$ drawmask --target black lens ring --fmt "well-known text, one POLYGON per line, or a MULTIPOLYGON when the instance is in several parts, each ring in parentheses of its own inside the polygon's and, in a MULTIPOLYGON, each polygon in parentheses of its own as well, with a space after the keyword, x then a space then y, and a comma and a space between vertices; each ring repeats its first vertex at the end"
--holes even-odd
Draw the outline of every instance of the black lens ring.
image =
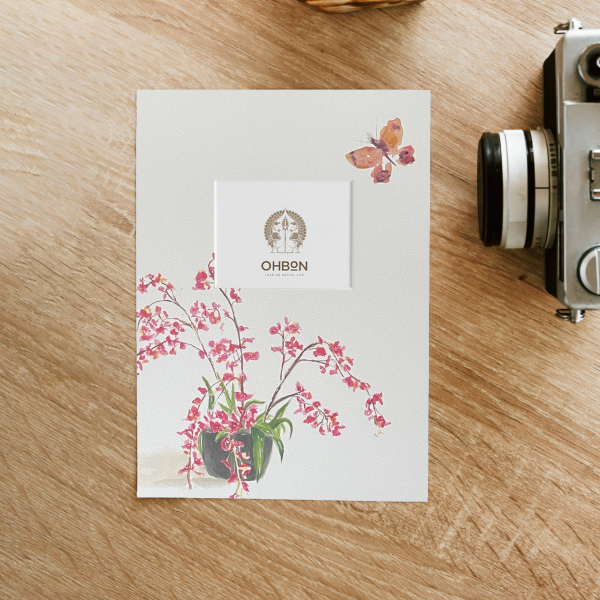
POLYGON ((480 137, 478 152, 478 171, 477 175, 479 235, 485 247, 500 245, 502 237, 503 208, 503 187, 502 154, 499 134, 486 132, 480 137))
POLYGON ((587 67, 588 71, 591 75, 593 77, 600 79, 600 51, 593 54, 588 57, 587 67))
POLYGON ((531 132, 528 130, 524 130, 527 153, 527 224, 524 248, 531 248, 533 237, 535 218, 535 159, 531 132))

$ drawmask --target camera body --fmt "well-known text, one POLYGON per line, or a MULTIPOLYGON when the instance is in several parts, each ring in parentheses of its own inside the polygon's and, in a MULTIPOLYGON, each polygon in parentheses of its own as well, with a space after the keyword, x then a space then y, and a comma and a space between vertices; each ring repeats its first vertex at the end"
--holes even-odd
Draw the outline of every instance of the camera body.
POLYGON ((535 247, 545 252, 545 286, 547 291, 568 308, 557 311, 557 316, 576 323, 582 319, 586 310, 600 309, 600 30, 582 29, 579 20, 572 19, 569 23, 557 26, 555 32, 564 34, 543 67, 543 92, 544 126, 536 131, 511 130, 496 134, 484 133, 479 144, 478 171, 478 200, 480 237, 486 246, 499 245, 508 248, 535 247))

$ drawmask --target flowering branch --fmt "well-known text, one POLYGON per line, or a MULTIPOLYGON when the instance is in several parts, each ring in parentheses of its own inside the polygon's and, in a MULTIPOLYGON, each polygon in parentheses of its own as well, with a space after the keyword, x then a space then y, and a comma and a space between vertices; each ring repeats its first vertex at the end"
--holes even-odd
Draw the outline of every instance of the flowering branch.
MULTIPOLYGON (((293 424, 285 415, 291 400, 296 399, 298 406, 294 414, 303 414, 304 422, 324 435, 340 436, 344 426, 338 420, 338 413, 323 407, 300 382, 296 382, 295 390, 281 394, 284 386, 301 363, 316 363, 323 374, 339 375, 349 388, 366 392, 365 415, 377 426, 379 434, 388 423, 380 413, 377 405, 383 405, 381 393, 371 394, 371 386, 354 375, 353 362, 339 341, 329 342, 320 337, 306 346, 299 341, 300 325, 286 318, 269 329, 269 333, 279 337, 280 345, 272 347, 272 351, 281 354, 278 383, 267 406, 259 411, 259 406, 266 403, 255 399, 247 390, 246 366, 251 361, 260 360, 259 352, 247 350, 255 339, 242 336, 247 328, 239 324, 234 306, 242 301, 238 290, 217 288, 226 301, 223 305, 214 302, 210 305, 196 300, 188 309, 178 300, 174 286, 164 276, 150 274, 140 279, 137 290, 144 294, 154 287, 163 296, 138 311, 136 328, 141 346, 137 352, 138 374, 149 360, 168 355, 176 355, 177 351, 193 348, 201 359, 209 362, 212 382, 202 376, 203 385, 197 388, 201 395, 194 399, 185 419, 187 427, 178 433, 185 438, 182 447, 187 461, 178 474, 185 474, 188 488, 192 489, 192 475, 204 475, 200 468, 204 463, 199 442, 204 431, 213 435, 230 475, 228 481, 237 485, 231 498, 239 498, 249 490, 247 479, 253 468, 257 481, 262 473, 265 443, 275 443, 283 459, 283 443, 279 435, 289 427, 291 436, 293 424), (235 328, 234 340, 222 336, 227 321, 235 328), (252 457, 245 451, 242 439, 251 439, 252 457), (175 307, 178 316, 170 316, 165 308, 175 307), (189 331, 192 335, 192 342, 184 338, 189 331), (220 332, 210 337, 211 330, 220 332), (252 438, 239 438, 239 433, 252 438)), ((206 270, 198 270, 192 290, 205 291, 214 287, 214 256, 206 270)))
POLYGON ((206 389, 202 398, 195 398, 186 418, 191 423, 188 427, 177 434, 184 435, 188 438, 184 443, 182 447, 188 458, 185 466, 179 470, 178 474, 186 474, 188 489, 192 490, 192 473, 201 476, 205 474, 196 469, 204 464, 198 453, 198 439, 201 432, 202 428, 198 422, 199 414, 199 407, 206 396, 206 389))
POLYGON ((207 357, 215 377, 216 370, 213 362, 204 345, 198 329, 209 329, 197 317, 198 311, 197 302, 192 306, 189 313, 179 302, 175 296, 174 287, 166 278, 159 274, 155 276, 151 274, 141 278, 137 289, 142 293, 146 293, 150 287, 157 287, 158 291, 163 292, 163 299, 153 302, 142 309, 137 314, 138 319, 136 331, 141 332, 139 341, 158 341, 154 346, 148 345, 137 352, 138 375, 150 356, 155 359, 161 355, 176 354, 176 348, 183 350, 189 345, 197 349, 201 358, 207 357), (200 349, 179 339, 179 334, 183 332, 188 327, 194 332, 200 346, 200 349), (173 304, 184 314, 187 320, 176 317, 169 317, 162 304, 173 304), (159 339, 168 330, 168 334, 164 340, 159 339), (172 347, 170 352, 166 352, 166 346, 172 347), (154 305, 154 312, 149 308, 154 305))
MULTIPOLYGON (((280 375, 280 381, 265 412, 268 416, 272 408, 296 394, 287 395, 282 398, 276 398, 283 385, 294 369, 302 362, 318 362, 321 373, 327 372, 331 375, 339 374, 344 382, 354 391, 359 389, 367 392, 367 399, 365 403, 365 415, 378 427, 378 434, 386 426, 390 424, 381 414, 377 408, 377 404, 383 405, 382 393, 371 394, 370 385, 354 376, 351 371, 354 363, 353 359, 345 355, 345 347, 338 342, 328 342, 319 336, 317 341, 305 347, 293 336, 287 341, 286 334, 297 334, 301 331, 299 325, 286 318, 284 324, 278 323, 270 328, 270 334, 281 336, 282 345, 271 348, 273 352, 282 353, 282 368, 291 358, 295 359, 284 375, 280 375), (314 359, 305 358, 305 354, 311 349, 314 359)), ((320 427, 322 420, 314 419, 315 420, 304 421, 309 423, 318 422, 320 427)), ((308 405, 301 402, 301 412, 306 409, 308 405)), ((315 408, 320 409, 320 404, 315 408)))
MULTIPOLYGON (((220 288, 220 291, 227 301, 230 307, 231 311, 231 316, 229 317, 233 322, 235 326, 237 334, 239 345, 239 359, 241 372, 244 373, 244 356, 242 351, 243 347, 241 336, 240 328, 238 324, 233 305, 230 299, 224 290, 220 288)), ((235 303, 241 303, 241 298, 236 294, 234 289, 230 289, 230 294, 235 303)), ((242 394, 244 391, 244 376, 240 379, 240 383, 242 394)))
POLYGON ((237 482, 236 491, 229 498, 241 498, 244 491, 249 493, 249 487, 246 478, 252 469, 251 465, 242 461, 250 459, 250 455, 239 450, 244 446, 243 442, 236 441, 227 434, 221 441, 221 449, 225 451, 230 451, 228 459, 220 461, 227 467, 230 472, 228 483, 237 482))

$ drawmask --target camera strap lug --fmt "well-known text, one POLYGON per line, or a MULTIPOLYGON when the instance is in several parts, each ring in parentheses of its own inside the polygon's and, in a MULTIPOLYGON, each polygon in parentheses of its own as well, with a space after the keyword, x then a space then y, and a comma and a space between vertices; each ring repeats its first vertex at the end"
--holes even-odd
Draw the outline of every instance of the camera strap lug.
POLYGON ((554 29, 554 34, 563 34, 570 30, 579 29, 583 28, 582 22, 579 19, 571 18, 568 22, 557 25, 554 29))

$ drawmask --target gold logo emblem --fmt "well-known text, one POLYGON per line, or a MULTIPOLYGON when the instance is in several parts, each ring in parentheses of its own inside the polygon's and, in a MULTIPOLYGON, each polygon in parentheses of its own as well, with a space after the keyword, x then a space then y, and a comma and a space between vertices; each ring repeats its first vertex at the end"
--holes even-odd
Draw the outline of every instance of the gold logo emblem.
POLYGON ((286 209, 275 212, 270 216, 265 225, 264 232, 265 238, 271 249, 271 253, 299 253, 305 239, 307 230, 304 221, 298 213, 286 209))

